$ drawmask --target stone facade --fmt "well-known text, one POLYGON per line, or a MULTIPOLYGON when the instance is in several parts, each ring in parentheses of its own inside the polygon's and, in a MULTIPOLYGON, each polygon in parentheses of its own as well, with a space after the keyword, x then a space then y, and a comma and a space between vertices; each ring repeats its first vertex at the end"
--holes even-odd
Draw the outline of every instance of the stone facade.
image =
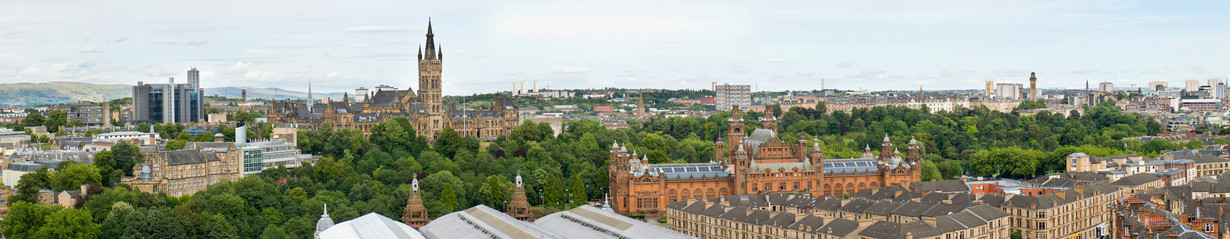
POLYGON ((243 175, 240 169, 241 156, 231 143, 196 143, 200 145, 179 150, 150 153, 145 154, 146 162, 134 166, 133 173, 134 177, 126 177, 121 179, 122 183, 128 184, 144 192, 156 193, 163 192, 170 196, 177 196, 188 195, 204 189, 209 185, 223 180, 230 181, 236 181, 243 175))
POLYGON ((323 103, 282 101, 275 102, 266 114, 270 122, 283 125, 294 125, 320 127, 326 124, 336 128, 361 130, 366 135, 370 135, 373 127, 389 118, 402 117, 408 119, 417 134, 431 138, 446 127, 451 127, 464 136, 474 136, 478 138, 493 138, 510 133, 519 123, 518 107, 507 97, 500 97, 487 108, 475 110, 462 109, 442 99, 442 52, 435 42, 431 27, 429 22, 425 52, 421 49, 418 56, 419 88, 417 92, 410 90, 379 90, 363 96, 356 95, 352 97, 345 95, 338 102, 327 98, 323 103))
POLYGON ((810 153, 805 139, 792 145, 777 138, 776 118, 770 113, 760 120, 764 128, 745 130, 739 108, 734 106, 729 120, 727 142, 716 143, 716 163, 649 164, 647 159, 616 144, 611 147, 609 167, 610 193, 614 210, 622 214, 643 214, 649 216, 661 215, 666 205, 678 201, 700 198, 731 195, 748 195, 772 193, 797 193, 815 196, 853 194, 858 190, 920 181, 920 158, 918 141, 911 140, 907 156, 903 159, 886 136, 877 157, 868 146, 860 158, 826 160, 818 144, 813 142, 810 153))

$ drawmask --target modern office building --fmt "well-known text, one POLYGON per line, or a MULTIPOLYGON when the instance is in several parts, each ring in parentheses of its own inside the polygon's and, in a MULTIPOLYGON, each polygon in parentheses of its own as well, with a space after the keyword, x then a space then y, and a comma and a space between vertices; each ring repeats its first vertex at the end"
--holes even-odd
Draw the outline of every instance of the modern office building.
POLYGON ((111 108, 109 102, 98 103, 88 102, 78 102, 76 103, 71 103, 67 105, 67 120, 70 122, 76 120, 80 122, 81 126, 92 127, 111 127, 111 108))
POLYGON ((293 143, 289 143, 281 140, 266 141, 247 143, 240 143, 236 146, 242 149, 243 161, 243 174, 255 174, 259 173, 265 169, 275 168, 281 165, 287 168, 294 168, 300 166, 303 160, 311 156, 302 155, 293 143))
POLYGON ((130 121, 137 122, 160 123, 181 123, 196 122, 204 120, 204 94, 203 89, 199 88, 199 73, 194 68, 188 72, 189 78, 189 84, 175 84, 174 78, 170 78, 167 84, 146 84, 138 81, 138 85, 133 87, 133 109, 130 121))
POLYGON ((739 85, 724 84, 720 85, 714 85, 714 89, 716 94, 716 109, 721 110, 728 110, 732 108, 732 106, 738 106, 741 108, 748 108, 751 104, 751 89, 750 85, 739 85))

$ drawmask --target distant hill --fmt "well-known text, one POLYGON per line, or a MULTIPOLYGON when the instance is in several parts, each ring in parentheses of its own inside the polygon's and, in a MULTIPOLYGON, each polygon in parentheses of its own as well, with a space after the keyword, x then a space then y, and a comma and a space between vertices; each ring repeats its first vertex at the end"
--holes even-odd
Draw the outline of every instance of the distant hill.
MULTIPOLYGON (((49 82, 47 83, 8 83, 0 84, 0 106, 27 106, 60 104, 81 101, 91 101, 98 102, 132 96, 132 85, 116 84, 97 84, 77 82, 49 82)), ((204 94, 238 98, 242 90, 247 90, 248 98, 263 99, 307 99, 307 92, 290 91, 274 88, 230 87, 206 88, 204 94)), ((322 93, 316 92, 313 97, 319 99, 331 97, 336 98, 341 98, 343 93, 322 93)))
POLYGON ((128 97, 132 95, 131 85, 115 84, 96 84, 72 82, 49 82, 47 83, 10 83, 0 84, 0 106, 27 106, 53 104, 68 103, 80 101, 101 101, 128 97))
MULTIPOLYGON (((240 98, 243 90, 246 90, 248 98, 253 99, 306 99, 308 95, 306 92, 290 91, 278 88, 264 88, 242 87, 222 87, 220 88, 205 88, 205 95, 214 95, 232 98, 240 98)), ((331 93, 313 92, 313 98, 320 99, 332 97, 340 100, 344 93, 331 93)))

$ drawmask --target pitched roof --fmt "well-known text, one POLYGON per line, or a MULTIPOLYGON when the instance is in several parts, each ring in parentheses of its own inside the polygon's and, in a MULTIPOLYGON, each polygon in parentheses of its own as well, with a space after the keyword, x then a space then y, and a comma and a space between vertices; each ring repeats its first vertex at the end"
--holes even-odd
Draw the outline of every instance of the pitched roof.
POLYGON ((160 153, 164 161, 166 161, 168 165, 172 165, 193 164, 202 163, 206 162, 206 158, 199 151, 188 149, 182 149, 180 150, 164 151, 160 153))
POLYGON ((854 232, 859 229, 859 223, 855 221, 841 218, 836 218, 826 224, 821 228, 816 231, 819 233, 836 236, 844 238, 850 236, 854 232))
POLYGON ((927 181, 910 183, 909 186, 912 191, 921 193, 926 192, 969 192, 970 190, 969 186, 964 182, 960 180, 945 180, 941 181, 927 181))
POLYGON ((1111 183, 1112 185, 1121 186, 1137 186, 1142 185, 1159 180, 1161 180, 1161 178, 1145 173, 1139 173, 1128 176, 1122 178, 1111 183))

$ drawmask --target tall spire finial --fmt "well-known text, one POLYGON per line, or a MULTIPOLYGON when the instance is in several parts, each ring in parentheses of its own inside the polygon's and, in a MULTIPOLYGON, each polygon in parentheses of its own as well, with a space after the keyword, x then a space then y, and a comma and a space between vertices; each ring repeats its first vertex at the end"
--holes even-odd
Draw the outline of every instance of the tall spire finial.
POLYGON ((434 33, 433 33, 430 19, 429 17, 428 31, 427 29, 425 48, 426 54, 426 60, 436 60, 439 55, 437 52, 436 46, 434 42, 434 33))

